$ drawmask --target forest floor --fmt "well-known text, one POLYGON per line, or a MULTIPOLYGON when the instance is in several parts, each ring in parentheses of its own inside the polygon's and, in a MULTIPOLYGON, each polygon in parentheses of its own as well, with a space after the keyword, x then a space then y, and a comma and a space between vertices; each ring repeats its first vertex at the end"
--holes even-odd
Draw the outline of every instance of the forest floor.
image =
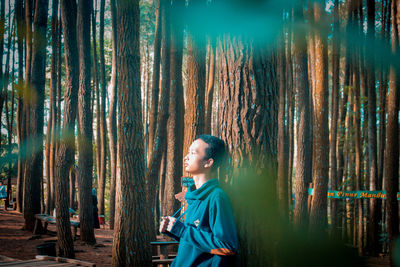
MULTIPOLYGON (((33 237, 31 232, 24 230, 22 230, 24 222, 22 214, 16 211, 4 211, 3 207, 1 207, 0 212, 0 255, 16 259, 25 260, 34 259, 37 254, 36 246, 40 245, 46 242, 57 240, 56 233, 56 228, 54 224, 48 224, 48 234, 33 237)), ((104 229, 95 229, 96 245, 92 246, 83 244, 79 239, 74 242, 75 258, 81 260, 94 263, 98 266, 111 266, 112 250, 113 230, 108 229, 107 224, 104 229)))
MULTIPOLYGON (((22 214, 16 211, 5 211, 1 206, 0 211, 0 255, 6 256, 6 257, 24 260, 34 259, 37 254, 36 246, 49 241, 56 241, 56 232, 55 225, 51 224, 48 227, 48 233, 37 238, 33 238, 32 233, 22 229, 24 222, 22 214)), ((81 260, 94 263, 98 266, 111 266, 113 232, 106 224, 105 228, 95 229, 95 233, 97 244, 93 246, 86 245, 78 240, 74 242, 75 258, 81 260)), ((364 261, 364 266, 371 267, 378 267, 389 266, 388 257, 363 257, 364 261)))

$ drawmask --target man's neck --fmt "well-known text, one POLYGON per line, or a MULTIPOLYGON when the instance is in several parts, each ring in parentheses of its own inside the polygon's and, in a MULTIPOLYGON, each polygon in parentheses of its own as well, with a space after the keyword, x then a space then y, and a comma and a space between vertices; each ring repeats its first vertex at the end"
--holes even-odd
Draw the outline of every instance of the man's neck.
POLYGON ((209 180, 211 180, 213 178, 210 174, 206 173, 202 174, 194 175, 193 177, 193 181, 194 179, 196 189, 198 189, 205 183, 209 180))

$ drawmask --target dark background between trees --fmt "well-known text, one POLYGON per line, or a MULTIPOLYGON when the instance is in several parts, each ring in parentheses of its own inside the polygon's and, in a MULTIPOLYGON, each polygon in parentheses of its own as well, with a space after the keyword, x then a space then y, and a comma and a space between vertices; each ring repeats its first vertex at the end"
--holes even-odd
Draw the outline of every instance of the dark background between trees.
POLYGON ((7 206, 13 201, 25 219, 25 228, 36 233, 42 232, 41 223, 35 221, 34 214, 57 212, 57 235, 60 256, 75 257, 67 207, 79 210, 82 242, 95 244, 91 201, 92 187, 97 189, 98 209, 114 231, 113 266, 142 266, 151 264, 150 241, 156 239, 159 216, 173 213, 179 206, 173 195, 181 191, 180 178, 187 175, 183 170, 183 158, 195 136, 206 133, 218 136, 226 142, 230 153, 226 166, 220 169, 219 180, 231 196, 237 219, 240 246, 239 265, 287 265, 295 249, 294 264, 313 264, 302 260, 312 258, 317 262, 319 257, 306 254, 313 251, 328 265, 338 263, 337 254, 348 255, 348 264, 355 260, 350 252, 323 240, 340 241, 356 249, 358 255, 376 256, 396 251, 394 244, 399 231, 399 208, 396 194, 399 190, 399 174, 400 0, 267 1, 133 0, 0 0, 0 51, 1 177, 7 184, 7 206), (388 199, 327 199, 327 190, 386 190, 388 199), (314 244, 315 250, 305 251, 301 244, 314 244), (308 194, 308 187, 315 189, 312 198, 308 194), (11 187, 12 178, 16 179, 16 185, 11 187))

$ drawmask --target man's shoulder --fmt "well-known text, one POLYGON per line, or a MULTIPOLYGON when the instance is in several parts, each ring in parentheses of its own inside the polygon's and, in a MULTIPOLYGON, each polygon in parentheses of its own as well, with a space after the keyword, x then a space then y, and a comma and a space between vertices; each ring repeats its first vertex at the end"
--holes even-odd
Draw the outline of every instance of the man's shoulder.
POLYGON ((229 203, 229 197, 225 191, 219 186, 218 186, 211 192, 210 196, 212 201, 221 201, 225 202, 228 201, 229 203))

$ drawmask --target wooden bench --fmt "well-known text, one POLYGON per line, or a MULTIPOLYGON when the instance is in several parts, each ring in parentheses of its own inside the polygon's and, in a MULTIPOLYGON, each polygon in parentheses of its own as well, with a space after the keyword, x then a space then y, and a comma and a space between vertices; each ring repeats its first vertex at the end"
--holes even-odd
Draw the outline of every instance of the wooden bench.
MULTIPOLYGON (((44 222, 44 228, 46 232, 47 230, 48 223, 49 224, 56 224, 56 218, 47 214, 35 214, 35 218, 43 222, 44 222)), ((75 220, 70 220, 70 223, 73 228, 73 236, 74 240, 76 240, 77 234, 77 229, 80 225, 80 222, 75 220)))
POLYGON ((168 250, 169 246, 176 245, 180 243, 176 241, 153 241, 155 242, 150 242, 151 245, 157 247, 157 256, 153 256, 152 261, 152 263, 158 266, 170 266, 170 265, 176 256, 176 254, 168 254, 168 250))

